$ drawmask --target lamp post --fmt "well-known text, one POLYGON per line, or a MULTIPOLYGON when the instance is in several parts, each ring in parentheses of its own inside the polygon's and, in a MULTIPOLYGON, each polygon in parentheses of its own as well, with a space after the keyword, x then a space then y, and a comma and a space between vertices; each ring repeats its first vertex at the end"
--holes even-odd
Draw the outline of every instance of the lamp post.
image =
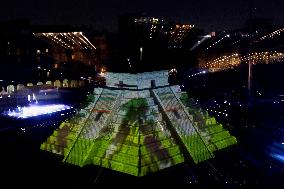
POLYGON ((142 61, 143 53, 143 47, 140 47, 140 61, 142 61))
POLYGON ((251 0, 247 3, 249 3, 249 18, 250 22, 248 28, 249 26, 249 46, 248 55, 249 59, 248 66, 248 79, 247 83, 248 91, 248 98, 247 102, 248 108, 251 108, 252 92, 251 94, 252 80, 252 69, 253 63, 250 57, 252 46, 252 32, 253 34, 252 22, 254 6, 253 7, 254 3, 253 0, 251 0))
POLYGON ((253 64, 251 60, 250 59, 249 57, 248 68, 248 82, 247 80, 248 86, 247 84, 248 88, 248 106, 250 109, 251 105, 251 101, 252 93, 251 95, 252 80, 252 64, 253 64))

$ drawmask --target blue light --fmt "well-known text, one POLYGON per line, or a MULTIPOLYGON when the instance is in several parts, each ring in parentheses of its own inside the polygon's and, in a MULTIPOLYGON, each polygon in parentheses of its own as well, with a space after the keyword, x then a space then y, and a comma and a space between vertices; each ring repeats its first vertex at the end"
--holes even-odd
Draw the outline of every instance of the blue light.
POLYGON ((24 107, 17 107, 17 109, 11 111, 11 110, 8 111, 3 114, 10 116, 11 117, 12 117, 24 119, 26 118, 40 116, 40 115, 51 114, 57 112, 64 111, 64 110, 72 108, 72 107, 62 104, 51 104, 49 105, 32 105, 24 107))
POLYGON ((284 163, 284 148, 283 143, 284 145, 283 141, 282 143, 277 142, 273 142, 273 144, 268 147, 270 156, 284 163))
POLYGON ((276 154, 277 153, 273 153, 269 155, 272 155, 270 156, 282 162, 284 162, 284 155, 276 154))

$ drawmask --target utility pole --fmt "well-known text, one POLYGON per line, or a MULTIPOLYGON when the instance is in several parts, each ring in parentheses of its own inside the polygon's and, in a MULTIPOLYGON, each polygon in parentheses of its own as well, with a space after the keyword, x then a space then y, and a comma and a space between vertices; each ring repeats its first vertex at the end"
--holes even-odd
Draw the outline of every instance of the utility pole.
POLYGON ((252 73, 253 63, 250 57, 252 49, 252 36, 253 30, 252 26, 253 12, 254 7, 252 6, 254 5, 253 0, 250 0, 249 3, 249 21, 248 25, 249 35, 249 44, 248 55, 249 59, 248 66, 248 78, 247 82, 248 92, 248 97, 247 102, 248 108, 251 108, 252 94, 251 87, 252 89, 252 73))

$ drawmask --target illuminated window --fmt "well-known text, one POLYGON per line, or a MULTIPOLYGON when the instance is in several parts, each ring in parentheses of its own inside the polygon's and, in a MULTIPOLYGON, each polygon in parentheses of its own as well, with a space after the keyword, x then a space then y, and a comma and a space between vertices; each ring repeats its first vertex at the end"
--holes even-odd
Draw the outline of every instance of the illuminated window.
POLYGON ((38 53, 36 54, 40 54, 41 51, 39 49, 36 51, 38 53))
POLYGON ((49 49, 46 49, 45 52, 48 53, 49 51, 49 49))

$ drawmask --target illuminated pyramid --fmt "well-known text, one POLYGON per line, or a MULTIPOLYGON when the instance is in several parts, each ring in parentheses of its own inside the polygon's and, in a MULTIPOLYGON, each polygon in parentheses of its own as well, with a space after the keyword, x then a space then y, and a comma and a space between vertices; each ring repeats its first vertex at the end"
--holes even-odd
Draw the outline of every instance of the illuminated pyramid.
POLYGON ((236 139, 229 134, 216 120, 191 102, 185 93, 180 91, 179 86, 169 86, 168 81, 168 71, 160 71, 158 72, 149 72, 138 74, 106 73, 106 88, 94 88, 94 94, 88 96, 86 108, 80 110, 78 114, 70 120, 63 122, 57 130, 41 145, 41 149, 46 150, 64 156, 63 161, 80 166, 93 164, 118 171, 137 176, 142 176, 183 162, 189 157, 195 164, 214 157, 214 151, 227 147, 236 143, 236 139))

